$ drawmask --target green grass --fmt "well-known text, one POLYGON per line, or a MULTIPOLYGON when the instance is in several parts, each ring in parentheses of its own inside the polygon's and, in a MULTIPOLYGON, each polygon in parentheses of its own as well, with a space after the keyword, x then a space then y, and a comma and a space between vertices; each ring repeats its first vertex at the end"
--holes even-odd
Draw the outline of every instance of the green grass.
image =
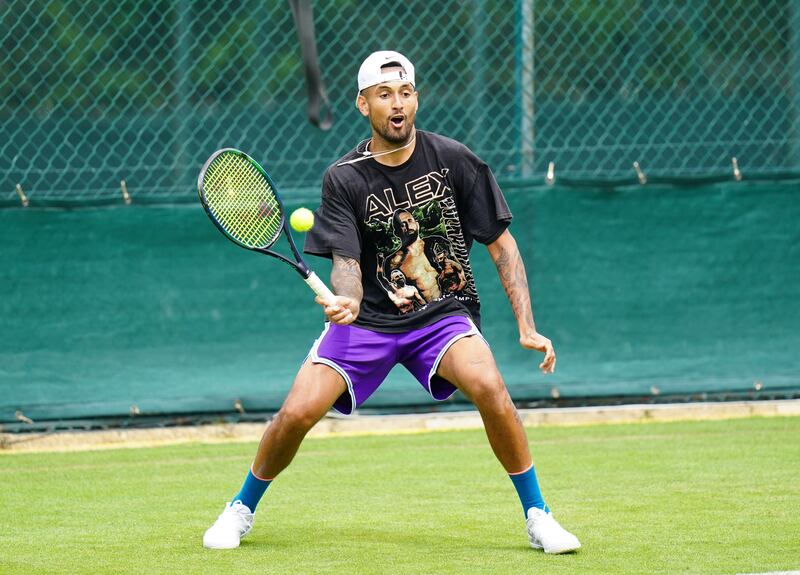
POLYGON ((241 484, 256 444, 195 445, 73 453, 8 455, 0 457, 0 573, 332 573, 336 574, 399 573, 529 573, 552 574, 657 573, 730 574, 800 569, 800 418, 756 418, 726 421, 528 429, 544 494, 560 522, 579 536, 584 546, 576 555, 547 556, 528 547, 521 510, 512 485, 492 455, 481 431, 308 439, 294 463, 271 487, 258 510, 255 529, 237 551, 208 551, 201 547, 202 533, 241 484))

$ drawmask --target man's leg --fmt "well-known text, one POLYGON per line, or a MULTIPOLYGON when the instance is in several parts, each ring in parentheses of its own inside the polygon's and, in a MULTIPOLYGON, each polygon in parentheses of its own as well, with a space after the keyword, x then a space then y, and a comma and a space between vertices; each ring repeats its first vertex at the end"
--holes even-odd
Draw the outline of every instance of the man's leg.
POLYGON ((226 507, 215 524, 204 533, 204 546, 210 548, 225 549, 238 547, 241 538, 249 532, 252 527, 254 511, 260 499, 273 479, 290 464, 306 434, 328 411, 340 395, 348 390, 346 384, 339 373, 327 365, 313 363, 308 358, 299 371, 291 389, 280 410, 264 431, 252 466, 239 492, 226 507))
POLYGON ((437 369, 437 374, 456 386, 477 408, 481 416, 489 442, 496 456, 511 478, 521 500, 527 521, 529 536, 532 546, 545 549, 547 553, 561 553, 577 549, 580 545, 577 539, 558 525, 552 517, 541 495, 530 454, 526 434, 520 417, 511 399, 488 346, 480 337, 470 336, 456 341, 444 355, 437 369))
POLYGON ((497 458, 508 473, 517 473, 531 466, 531 458, 524 427, 497 368, 491 350, 480 337, 470 336, 456 341, 444 355, 437 369, 437 374, 456 386, 476 407, 481 415, 490 444, 497 458))
POLYGON ((293 385, 279 412, 265 430, 253 463, 252 469, 257 476, 272 479, 290 464, 306 434, 331 408, 338 397, 347 391, 347 386, 343 378, 337 371, 325 364, 314 364, 308 358, 299 371, 293 385))

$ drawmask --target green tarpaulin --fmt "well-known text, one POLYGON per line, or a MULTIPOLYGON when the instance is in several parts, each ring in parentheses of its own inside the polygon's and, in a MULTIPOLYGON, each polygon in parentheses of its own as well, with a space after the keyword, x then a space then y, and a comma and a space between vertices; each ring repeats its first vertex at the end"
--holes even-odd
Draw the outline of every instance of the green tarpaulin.
MULTIPOLYGON (((515 218, 512 227, 528 267, 538 328, 554 341, 558 355, 557 374, 543 377, 536 368, 541 357, 518 347, 514 318, 484 247, 473 247, 474 268, 483 304, 484 330, 515 400, 630 397, 701 394, 706 392, 793 391, 800 389, 800 198, 796 183, 743 183, 691 187, 641 186, 612 189, 541 187, 506 190, 515 218)), ((134 404, 143 415, 233 412, 237 399, 248 412, 278 409, 296 371, 323 325, 311 292, 287 265, 236 247, 215 231, 198 204, 75 209, 0 209, 0 422, 14 422, 17 409, 34 420, 127 416, 134 404)), ((367 408, 437 408, 401 366, 366 404, 367 408)), ((309 263, 326 279, 330 268, 326 261, 311 257, 309 263)), ((289 199, 288 208, 316 204, 289 199)))

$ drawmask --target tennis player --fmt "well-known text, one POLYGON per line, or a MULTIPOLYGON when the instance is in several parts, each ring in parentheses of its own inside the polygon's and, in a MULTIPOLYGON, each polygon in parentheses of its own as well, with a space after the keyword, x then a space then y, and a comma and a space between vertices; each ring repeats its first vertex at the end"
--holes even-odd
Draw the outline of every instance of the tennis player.
POLYGON ((404 365, 435 400, 446 400, 458 389, 477 406, 492 449, 512 481, 522 503, 530 545, 547 553, 564 553, 580 548, 579 540, 556 522, 541 494, 523 425, 497 368, 489 346, 480 333, 480 304, 468 255, 474 240, 487 246, 516 317, 522 347, 545 353, 539 369, 552 374, 557 360, 551 341, 536 330, 524 265, 514 238, 508 230, 512 215, 488 165, 457 141, 414 128, 418 101, 413 64, 398 52, 382 51, 367 56, 358 73, 357 109, 370 122, 372 135, 326 170, 315 227, 307 235, 304 252, 333 259, 331 281, 336 301, 328 305, 318 298, 328 321, 300 369, 283 406, 263 434, 254 462, 241 488, 203 538, 205 548, 235 548, 252 527, 257 504, 275 477, 290 464, 306 434, 331 408, 351 415, 380 385, 396 363, 404 365), (450 267, 461 275, 457 283, 443 273, 442 252, 453 262, 450 267), (407 288, 415 288, 415 297, 385 286, 397 285, 400 270, 407 288))

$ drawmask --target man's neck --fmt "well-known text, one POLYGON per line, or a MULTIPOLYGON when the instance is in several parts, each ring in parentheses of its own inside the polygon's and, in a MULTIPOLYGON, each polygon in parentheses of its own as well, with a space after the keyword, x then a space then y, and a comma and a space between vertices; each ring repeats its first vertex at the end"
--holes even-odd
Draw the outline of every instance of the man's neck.
POLYGON ((401 144, 388 143, 373 131, 373 136, 369 144, 369 150, 374 154, 396 150, 396 152, 384 154, 374 158, 375 161, 387 166, 397 166, 403 164, 410 158, 414 151, 416 146, 416 130, 414 127, 407 141, 401 144))
POLYGON ((404 249, 408 252, 413 252, 416 254, 424 253, 425 245, 423 240, 417 235, 413 241, 404 245, 404 249))

